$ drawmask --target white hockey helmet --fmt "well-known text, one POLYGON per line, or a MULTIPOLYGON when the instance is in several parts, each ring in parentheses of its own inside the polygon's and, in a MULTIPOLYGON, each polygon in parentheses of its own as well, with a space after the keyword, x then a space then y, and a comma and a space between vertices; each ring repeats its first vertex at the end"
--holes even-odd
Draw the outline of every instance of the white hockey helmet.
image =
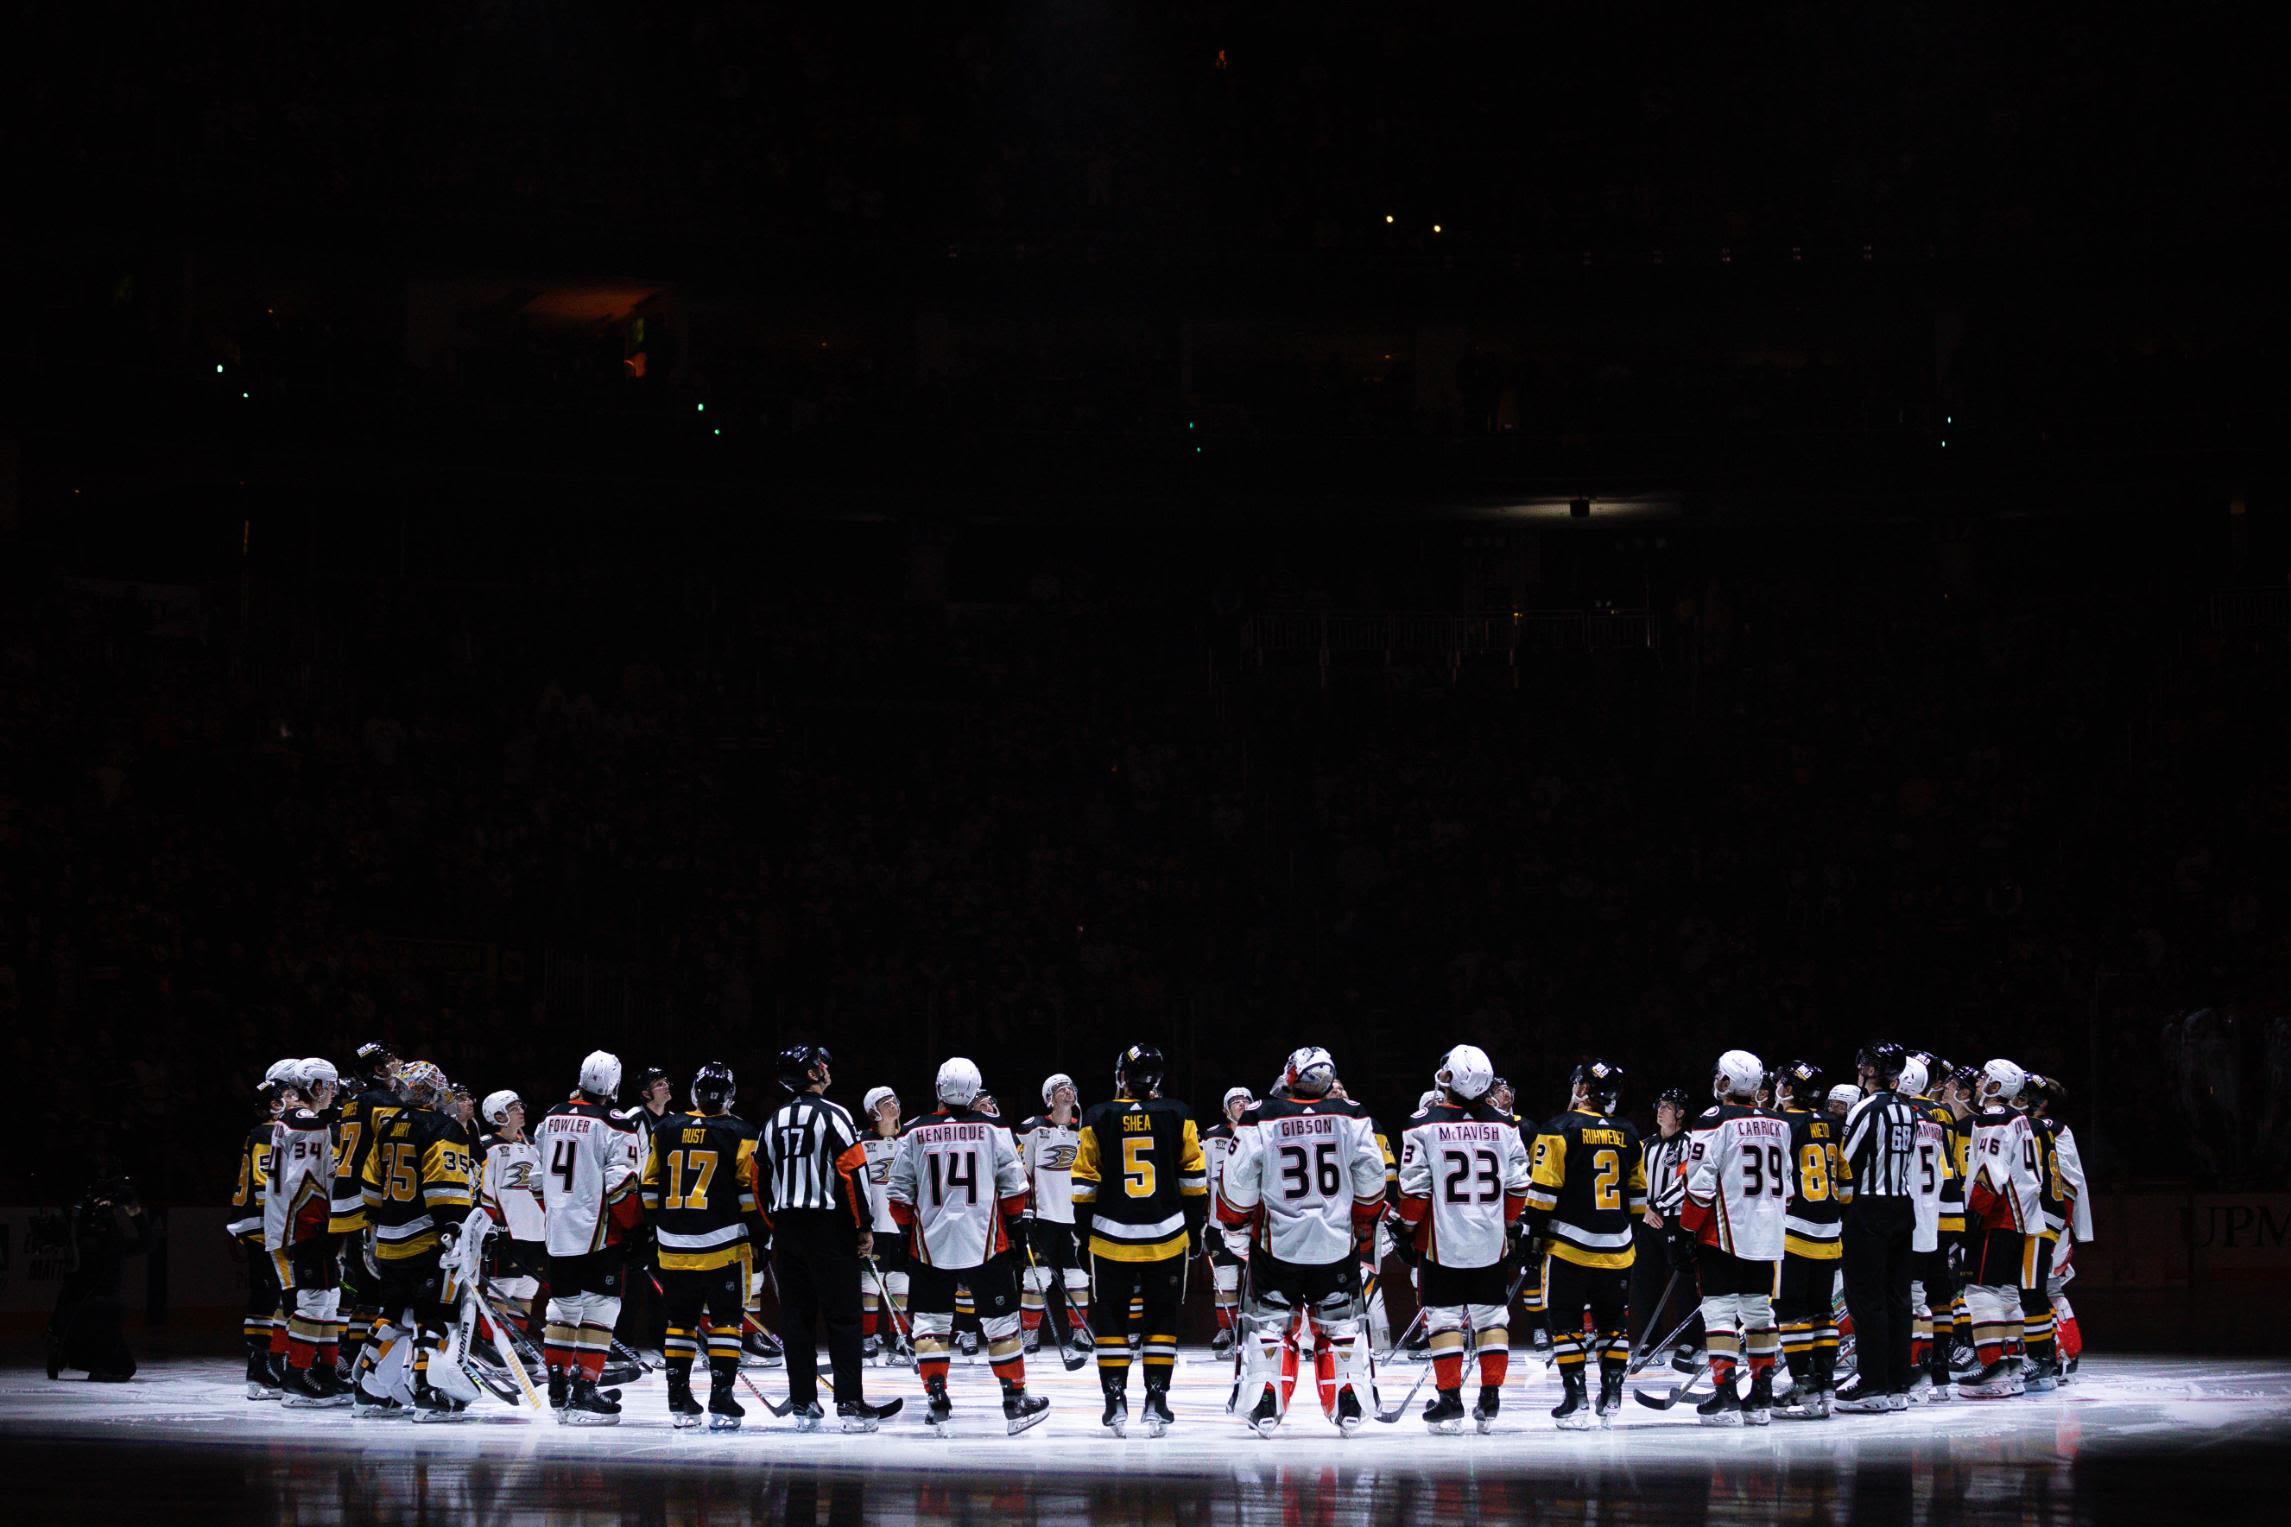
POLYGON ((1447 1053, 1434 1079, 1440 1086, 1467 1100, 1475 1100, 1485 1096, 1494 1078, 1492 1062, 1484 1050, 1474 1045, 1462 1044, 1454 1047, 1447 1053))
POLYGON ((1041 1092, 1045 1108, 1054 1106, 1054 1095, 1058 1089, 1062 1087, 1078 1093, 1072 1078, 1064 1073, 1055 1073, 1043 1081, 1041 1092))
POLYGON ((967 1107, 973 1103, 983 1086, 983 1079, 977 1066, 969 1059, 958 1056, 946 1060, 938 1070, 935 1082, 935 1095, 939 1101, 959 1107, 967 1107))
POLYGON ((1221 1100, 1221 1114, 1229 1112, 1235 1100, 1239 1099, 1246 1105, 1253 1105, 1256 1100, 1250 1089, 1243 1086, 1235 1086, 1227 1089, 1221 1100))
POLYGON ((1291 1095, 1316 1099, 1325 1095, 1337 1076, 1333 1058, 1325 1048, 1305 1045, 1292 1052, 1284 1068, 1283 1079, 1291 1095))
POLYGON ((514 1090, 502 1089, 489 1094, 483 1100, 480 1107, 480 1113, 485 1122, 497 1128, 505 1126, 509 1108, 522 1105, 522 1098, 514 1090))
POLYGON ((1905 1060, 1897 1082, 1897 1090, 1906 1096, 1923 1097, 1927 1092, 1930 1080, 1927 1067, 1924 1061, 1913 1055, 1905 1060))
POLYGON ((2009 1107, 2019 1100, 2027 1083, 2027 1072, 2014 1062, 2000 1057, 1985 1062, 1976 1085, 1977 1099, 1984 1105, 1991 1103, 2009 1107))
POLYGON ((887 1100, 898 1102, 896 1091, 887 1085, 878 1085, 867 1092, 863 1099, 863 1113, 870 1118, 874 1116, 880 1105, 887 1100))
POLYGON ((617 1055, 599 1049, 591 1053, 582 1061, 577 1084, 581 1091, 595 1097, 607 1100, 615 1100, 622 1077, 622 1065, 617 1055))
POLYGON ((1445 1101, 1442 1089, 1436 1087, 1427 1090, 1420 1095, 1418 1105, 1419 1112, 1441 1104, 1445 1101))
POLYGON ((1827 1101, 1832 1104, 1843 1103, 1849 1109, 1859 1103, 1862 1093, 1858 1085, 1850 1083, 1841 1083, 1832 1087, 1827 1094, 1827 1101))
POLYGON ((322 1057, 309 1057, 295 1063, 294 1084, 307 1098, 319 1087, 339 1088, 340 1079, 336 1068, 330 1060, 322 1057))
POLYGON ((272 1063, 266 1071, 262 1086, 271 1089, 295 1085, 297 1071, 303 1063, 296 1058, 283 1058, 272 1063))
POLYGON ((1765 1067, 1756 1055, 1742 1049, 1730 1049, 1722 1054, 1717 1061, 1714 1078, 1714 1096, 1721 1098, 1734 1097, 1755 1097, 1765 1083, 1765 1067))

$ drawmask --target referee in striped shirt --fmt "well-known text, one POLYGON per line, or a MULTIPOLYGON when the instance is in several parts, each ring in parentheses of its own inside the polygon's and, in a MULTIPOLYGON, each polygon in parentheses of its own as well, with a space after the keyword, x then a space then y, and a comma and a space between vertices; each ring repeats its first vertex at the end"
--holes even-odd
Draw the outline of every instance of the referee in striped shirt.
POLYGON ((1896 1090, 1907 1054, 1898 1043, 1873 1043, 1862 1048, 1855 1062, 1864 1096, 1846 1118, 1841 1156, 1852 1190, 1842 1229, 1844 1290, 1857 1335, 1858 1369, 1854 1383, 1838 1392, 1834 1406, 1841 1412, 1907 1410, 1911 1375, 1911 1288, 1914 1200, 1912 1185, 1917 1109, 1896 1090))
POLYGON ((859 1259, 872 1253, 863 1183, 866 1157, 849 1114, 823 1095, 830 1083, 830 1053, 823 1047, 797 1043, 781 1050, 778 1079, 792 1096, 762 1125, 759 1142, 767 1213, 773 1228, 773 1251, 789 1392, 801 1429, 816 1429, 823 1414, 818 1404, 816 1322, 824 1321, 839 1413, 849 1429, 873 1430, 873 1411, 863 1400, 859 1259))

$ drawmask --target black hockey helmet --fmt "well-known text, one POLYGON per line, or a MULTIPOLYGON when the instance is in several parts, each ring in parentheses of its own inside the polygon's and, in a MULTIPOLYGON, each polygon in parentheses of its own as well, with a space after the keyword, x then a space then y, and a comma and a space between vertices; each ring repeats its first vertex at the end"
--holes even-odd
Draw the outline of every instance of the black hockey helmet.
POLYGON ((728 1109, 737 1090, 732 1068, 722 1061, 704 1062, 697 1070, 690 1086, 690 1096, 695 1106, 706 1111, 728 1109))
POLYGON ((1658 1105, 1667 1103, 1679 1109, 1683 1114, 1691 1111, 1692 1101, 1687 1090, 1681 1087, 1674 1086, 1661 1091, 1655 1100, 1658 1105))
POLYGON ((780 1085, 792 1092, 802 1092, 820 1079, 815 1073, 831 1064, 831 1053, 823 1046, 807 1043, 795 1043, 782 1048, 777 1059, 777 1075, 780 1085))
POLYGON ((1570 1087, 1585 1087, 1591 1099, 1596 1102, 1603 1113, 1612 1113, 1618 1104, 1624 1073, 1622 1068, 1595 1056, 1577 1065, 1571 1074, 1570 1087))
POLYGON ((371 1082, 386 1082, 398 1063, 398 1056, 390 1047, 378 1041, 370 1041, 358 1047, 354 1057, 354 1066, 357 1073, 371 1082))
POLYGON ((641 1100, 646 1092, 654 1083, 670 1079, 666 1070, 656 1065, 642 1068, 637 1074, 630 1096, 641 1100))
POLYGON ((1825 1101, 1822 1085, 1825 1073, 1821 1067, 1813 1062, 1801 1059, 1788 1062, 1774 1074, 1775 1094, 1778 1101, 1782 1089, 1787 1087, 1793 1102, 1803 1104, 1817 1104, 1825 1101))
POLYGON ((1956 1086, 1969 1098, 1977 1097, 1977 1085, 1981 1074, 1979 1068, 1969 1064, 1950 1065, 1945 1073, 1933 1072, 1933 1076, 1945 1076, 1946 1081, 1956 1086))
POLYGON ((1115 1067, 1115 1083, 1117 1091, 1134 1099, 1145 1098, 1161 1085, 1166 1073, 1165 1057, 1159 1048, 1149 1045, 1131 1045, 1117 1056, 1115 1067))
POLYGON ((2022 1107, 2034 1112, 2043 1112, 2055 1102, 2065 1098, 2067 1089, 2055 1078, 2049 1075, 2029 1072, 2019 1102, 2022 1107))
POLYGON ((1874 1072, 1881 1083, 1889 1085, 1898 1079, 1907 1057, 1906 1049, 1898 1043, 1877 1041, 1863 1046, 1856 1056, 1856 1070, 1865 1068, 1874 1072))

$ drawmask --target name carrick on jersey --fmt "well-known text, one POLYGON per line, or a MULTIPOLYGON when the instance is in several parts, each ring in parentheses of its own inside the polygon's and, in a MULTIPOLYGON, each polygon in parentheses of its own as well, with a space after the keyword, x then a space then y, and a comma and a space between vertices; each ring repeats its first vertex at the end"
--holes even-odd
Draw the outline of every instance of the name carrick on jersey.
POLYGON ((551 1257, 573 1257, 601 1250, 638 1223, 637 1172, 629 1157, 634 1127, 602 1106, 576 1097, 548 1110, 533 1135, 540 1158, 546 1244, 551 1257))
POLYGON ((748 1257, 749 1222, 759 1214, 756 1128, 729 1113, 663 1114, 648 1130, 650 1147, 642 1178, 641 1199, 656 1233, 659 1264, 663 1270, 706 1271, 731 1265, 748 1257))
POLYGON ((2041 1232, 2043 1221, 2040 1147, 2027 1115, 2015 1111, 1991 1110, 1974 1115, 1971 1151, 1972 1173, 1967 1192, 1968 1219, 1987 1230, 2008 1230, 2026 1234, 2041 1232))
POLYGON ((955 1270, 978 1267, 1011 1247, 1005 1220, 1022 1212, 1027 1202, 1027 1177, 1010 1130, 1000 1121, 972 1110, 942 1104, 940 1109, 915 1121, 900 1137, 887 1191, 894 1217, 911 1232, 910 1246, 915 1259, 926 1266, 955 1270))
POLYGON ((1507 1116, 1483 1102, 1467 1106, 1439 1103, 1418 1112, 1402 1126, 1398 1181, 1398 1208, 1402 1220, 1412 1228, 1412 1241, 1436 1265, 1447 1268, 1485 1268, 1501 1261, 1506 1251, 1506 1228, 1523 1213, 1529 1191, 1530 1161, 1519 1131, 1507 1116))
POLYGON ((264 1239, 267 1250, 281 1251, 325 1233, 330 1217, 334 1156, 331 1109, 320 1112, 295 1107, 286 1111, 276 1124, 270 1160, 270 1178, 264 1204, 264 1239))
POLYGON ((436 1250, 441 1227, 464 1220, 472 1206, 471 1163, 467 1138, 459 1123, 427 1107, 401 1108, 372 1136, 361 1186, 366 1216, 375 1231, 375 1256, 383 1263, 400 1262, 436 1250))
POLYGON ((1257 1220, 1254 1244, 1280 1262, 1305 1266, 1324 1266, 1351 1260, 1383 1212, 1386 1184, 1385 1153, 1377 1142, 1372 1119, 1365 1108, 1351 1100, 1274 1098, 1262 1101, 1242 1117, 1224 1174, 1222 1219, 1231 1225, 1257 1220))
POLYGON ((1778 1115, 1749 1106, 1729 1103, 1713 1107, 1696 1120, 1690 1135, 1687 1185, 1681 1223, 1703 1243, 1741 1259, 1762 1262, 1780 1261, 1785 1248, 1787 1208, 1794 1184, 1790 1122, 1778 1115))
POLYGON ((1643 1148, 1635 1128, 1627 1121, 1579 1107, 1550 1122, 1536 1135, 1526 1215, 1530 1235, 1548 1235, 1550 1256, 1582 1266, 1604 1269, 1628 1268, 1636 1261, 1632 1226, 1648 1207, 1643 1148))
POLYGON ((1093 1105, 1082 1117, 1077 1157, 1071 1173, 1077 1222, 1088 1215, 1088 1250, 1093 1257, 1124 1262, 1156 1261, 1186 1254, 1190 1244, 1189 1220, 1197 1224, 1208 1203, 1207 1165, 1194 1120, 1183 1102, 1155 1097, 1143 1100, 1120 1098, 1093 1105))
POLYGON ((867 1220, 870 1231, 876 1234, 898 1235, 901 1228, 892 1214, 888 1194, 891 1173, 899 1145, 898 1136, 885 1137, 875 1133, 870 1133, 861 1139, 865 1160, 864 1175, 867 1197, 867 1220))
MULTIPOLYGON (((1917 1112, 1912 1171, 1912 1198, 1914 1213, 1913 1252, 1932 1252, 1939 1249, 1941 1228, 1954 1184, 1952 1131, 1946 1110, 1926 1099, 1910 1099, 1917 1112)), ((1962 1224, 1961 1194, 1957 1217, 1962 1224)))
POLYGON ((544 1217, 540 1195, 538 1148, 529 1140, 509 1141, 490 1134, 481 1141, 480 1204, 513 1241, 538 1242, 545 1238, 544 1217))
POLYGON ((225 1227, 229 1235, 256 1249, 262 1248, 265 1224, 264 1213, 268 1186, 269 1162, 277 1127, 277 1120, 264 1120, 250 1128, 239 1152, 235 1191, 230 1203, 234 1215, 225 1227))
POLYGON ((1069 1225, 1074 1219, 1071 1170, 1079 1151, 1079 1120, 1061 1125, 1045 1114, 1029 1117, 1018 1126, 1016 1142, 1029 1179, 1033 1211, 1038 1219, 1069 1225))
POLYGON ((336 1234, 354 1233, 368 1224, 362 1192, 365 1166, 375 1137, 388 1120, 402 1110, 403 1104, 387 1086, 370 1085, 341 1103, 336 1132, 337 1142, 331 1192, 332 1198, 329 1231, 336 1234))
POLYGON ((1781 1113, 1789 1125, 1795 1174, 1785 1217, 1785 1250, 1788 1255, 1812 1261, 1839 1261, 1842 1256, 1841 1234, 1844 1203, 1851 1198, 1850 1186, 1841 1167, 1838 1121, 1826 1113, 1792 1109, 1781 1113))

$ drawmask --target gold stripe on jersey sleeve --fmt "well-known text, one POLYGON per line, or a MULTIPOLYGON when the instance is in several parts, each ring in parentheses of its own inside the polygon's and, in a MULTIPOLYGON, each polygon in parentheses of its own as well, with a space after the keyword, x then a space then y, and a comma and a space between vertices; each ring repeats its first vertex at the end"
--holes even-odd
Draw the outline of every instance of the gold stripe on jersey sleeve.
POLYGON ((1100 1154, 1096 1127, 1086 1127, 1081 1130, 1076 1159, 1070 1173, 1071 1201, 1076 1204, 1094 1204, 1101 1175, 1100 1154))
POLYGON ((1201 1147, 1195 1122, 1188 1117, 1183 1123, 1180 1151, 1180 1194, 1185 1197, 1205 1197, 1207 1193, 1207 1174, 1206 1159, 1201 1147))

